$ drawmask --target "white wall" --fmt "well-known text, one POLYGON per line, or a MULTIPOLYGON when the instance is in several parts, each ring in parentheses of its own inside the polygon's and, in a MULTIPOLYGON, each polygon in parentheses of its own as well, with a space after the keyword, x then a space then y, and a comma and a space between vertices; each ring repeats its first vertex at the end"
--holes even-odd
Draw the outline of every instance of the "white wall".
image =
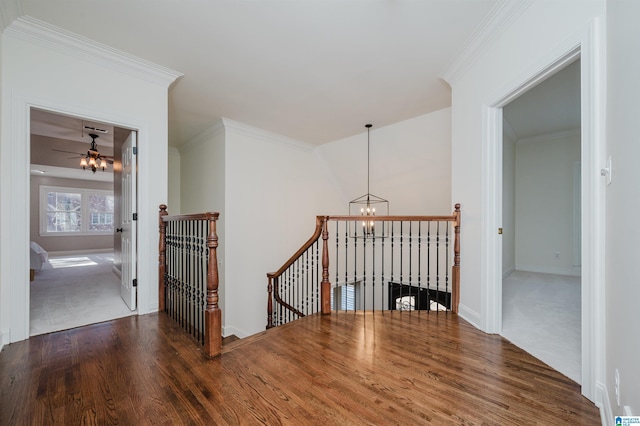
POLYGON ((503 144, 502 195, 503 199, 502 210, 502 225, 503 229, 502 240, 502 273, 504 278, 515 270, 516 260, 516 172, 516 138, 512 131, 503 131, 503 144))
POLYGON ((606 261, 607 351, 606 374, 611 406, 615 415, 623 414, 622 407, 629 405, 632 415, 640 416, 640 335, 637 331, 640 269, 638 242, 640 238, 640 229, 637 225, 637 214, 640 209, 640 199, 638 192, 640 185, 640 170, 637 165, 640 154, 640 144, 638 140, 640 133, 640 87, 637 80, 640 75, 640 59, 636 53, 640 51, 640 28, 636 22, 640 12, 640 2, 629 0, 608 0, 607 5, 608 69, 607 132, 607 149, 612 158, 613 168, 612 182, 606 191, 607 219, 606 261), (614 393, 614 372, 617 367, 620 374, 620 407, 616 403, 614 393))
POLYGON ((9 330, 11 342, 28 338, 29 322, 28 265, 29 211, 29 111, 32 106, 109 123, 139 130, 138 228, 138 311, 142 314, 157 310, 157 205, 167 202, 167 87, 179 74, 127 56, 106 47, 71 40, 68 35, 38 21, 21 19, 13 23, 2 35, 2 124, 0 146, 0 168, 3 178, 0 184, 0 193, 3 212, 0 225, 2 257, 0 261, 0 293, 9 295, 0 301, 1 321, 0 330, 9 330))
MULTIPOLYGON (((225 137, 223 120, 219 120, 188 143, 180 148, 180 183, 181 205, 179 209, 184 214, 211 212, 220 212, 217 230, 219 241, 217 252, 219 266, 219 305, 222 311, 222 323, 225 328, 227 311, 226 298, 226 265, 225 261, 226 245, 226 230, 225 177, 225 137)), ((169 214, 175 214, 169 205, 169 214)), ((224 335, 234 334, 223 330, 224 335)))
POLYGON ((309 145, 271 134, 233 122, 226 122, 225 164, 226 218, 226 323, 225 332, 232 332, 241 337, 264 330, 266 325, 267 287, 266 273, 276 271, 314 232, 316 215, 333 213, 344 204, 339 192, 326 178, 326 174, 309 145))
MULTIPOLYGON (((389 201, 390 205, 390 214, 403 215, 417 214, 424 215, 450 214, 454 210, 451 195, 451 111, 449 107, 441 110, 381 128, 372 127, 370 135, 370 192, 389 201)), ((367 193, 367 134, 363 124, 363 133, 317 147, 317 152, 323 159, 329 171, 341 189, 345 202, 339 213, 348 215, 348 201, 355 199, 367 193)))
POLYGON ((171 214, 180 214, 181 196, 180 175, 181 159, 179 150, 174 147, 169 147, 168 158, 168 208, 171 209, 171 214))
POLYGON ((516 146, 516 164, 515 168, 516 180, 516 224, 515 228, 516 270, 567 275, 579 275, 579 271, 574 271, 573 247, 574 237, 574 164, 580 161, 581 144, 579 131, 550 135, 546 135, 519 141, 516 146))
MULTIPOLYGON (((502 244, 497 233, 496 210, 502 208, 493 196, 493 181, 495 149, 489 142, 494 140, 492 126, 498 122, 492 119, 493 110, 490 106, 502 106, 508 102, 507 96, 527 82, 533 79, 558 60, 586 43, 589 47, 582 63, 584 76, 590 76, 594 81, 583 80, 583 84, 593 84, 592 96, 582 102, 594 102, 582 114, 597 119, 582 123, 590 129, 582 136, 595 143, 595 151, 602 142, 599 132, 603 125, 598 96, 601 92, 603 60, 597 56, 604 39, 597 29, 605 14, 605 0, 557 1, 534 0, 525 4, 493 38, 473 52, 471 62, 462 70, 447 77, 452 88, 452 199, 462 203, 461 274, 461 296, 460 315, 486 331, 499 332, 501 321, 501 304, 496 302, 500 298, 501 272, 496 265, 497 247, 502 244)), ((596 400, 596 389, 603 381, 602 365, 603 331, 597 316, 602 314, 601 307, 596 305, 596 294, 602 286, 597 254, 604 244, 595 244, 602 235, 590 228, 589 240, 584 242, 589 247, 590 265, 585 278, 585 262, 583 262, 583 282, 586 278, 594 288, 582 296, 594 301, 587 305, 593 312, 585 316, 589 336, 583 335, 583 343, 590 351, 583 351, 583 364, 590 374, 583 377, 583 393, 596 400)), ((588 166, 583 160, 583 170, 588 170, 588 175, 583 175, 583 183, 591 189, 600 175, 596 166, 600 153, 588 152, 588 166)), ((583 222, 583 228, 593 226, 598 227, 600 210, 590 208, 582 211, 591 219, 583 222)), ((597 199, 597 192, 590 200, 597 199)))

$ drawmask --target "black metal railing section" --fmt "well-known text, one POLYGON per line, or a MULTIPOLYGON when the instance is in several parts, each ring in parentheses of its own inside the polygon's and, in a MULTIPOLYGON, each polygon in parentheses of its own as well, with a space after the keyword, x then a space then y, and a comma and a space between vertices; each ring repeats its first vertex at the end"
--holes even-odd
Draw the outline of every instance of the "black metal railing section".
POLYGON ((292 320, 317 312, 328 313, 332 311, 379 311, 392 310, 415 311, 452 311, 457 313, 459 301, 460 235, 460 205, 456 203, 455 210, 451 216, 380 216, 363 218, 359 216, 317 216, 314 234, 278 271, 268 274, 267 328, 284 324, 292 320))
POLYGON ((203 346, 206 356, 217 356, 221 350, 221 312, 218 305, 218 284, 217 253, 218 239, 216 231, 216 225, 219 213, 207 213, 188 215, 168 216, 165 205, 161 205, 159 216, 160 239, 159 250, 159 309, 170 317, 187 333, 203 346))

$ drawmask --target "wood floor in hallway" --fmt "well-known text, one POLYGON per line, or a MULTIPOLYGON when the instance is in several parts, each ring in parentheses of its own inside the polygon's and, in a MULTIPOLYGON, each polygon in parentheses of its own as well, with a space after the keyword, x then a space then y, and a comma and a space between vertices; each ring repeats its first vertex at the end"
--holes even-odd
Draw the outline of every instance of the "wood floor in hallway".
POLYGON ((181 333, 163 314, 130 317, 36 337, 6 346, 0 354, 0 425, 91 424, 208 424, 489 424, 493 425, 552 424, 601 424, 598 409, 580 394, 579 386, 499 336, 482 333, 452 313, 410 313, 408 312, 340 313, 327 316, 313 315, 226 345, 220 358, 206 359, 190 339, 181 333))

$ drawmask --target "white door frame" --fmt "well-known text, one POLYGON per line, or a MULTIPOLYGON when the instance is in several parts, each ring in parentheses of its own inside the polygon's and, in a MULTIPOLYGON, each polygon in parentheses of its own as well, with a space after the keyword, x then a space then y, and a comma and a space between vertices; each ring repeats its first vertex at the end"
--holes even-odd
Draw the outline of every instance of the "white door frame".
POLYGON ((482 231, 484 243, 483 263, 485 288, 482 294, 482 321, 485 331, 500 334, 502 322, 502 241, 496 230, 502 225, 502 107, 552 74, 578 58, 581 60, 581 82, 582 242, 582 395, 597 403, 602 400, 604 385, 604 317, 604 257, 605 227, 603 182, 599 171, 604 165, 605 151, 604 126, 605 78, 601 53, 602 47, 598 43, 602 42, 598 22, 596 19, 584 32, 569 40, 497 94, 488 105, 483 106, 483 151, 484 163, 483 174, 484 198, 482 231))
MULTIPOLYGON (((12 96, 11 113, 11 162, 8 173, 12 180, 8 197, 12 201, 3 213, 2 225, 11 224, 10 232, 6 232, 7 238, 3 238, 3 265, 9 265, 1 271, 3 282, 8 282, 10 287, 8 320, 10 333, 8 337, 9 343, 20 341, 29 338, 30 310, 29 263, 30 215, 30 123, 31 109, 36 108, 59 114, 80 117, 93 121, 110 123, 116 126, 136 130, 140 135, 140 126, 127 122, 120 117, 109 116, 101 112, 94 112, 91 108, 66 105, 49 100, 29 97, 17 93, 12 96), (5 250, 8 246, 12 250, 5 250)), ((141 290, 139 283, 138 292, 141 290)))

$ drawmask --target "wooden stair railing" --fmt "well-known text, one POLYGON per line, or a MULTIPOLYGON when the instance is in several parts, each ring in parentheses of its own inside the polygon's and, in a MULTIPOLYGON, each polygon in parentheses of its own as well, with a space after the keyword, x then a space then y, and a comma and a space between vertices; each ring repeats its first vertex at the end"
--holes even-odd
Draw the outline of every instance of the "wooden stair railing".
POLYGON ((460 285, 460 204, 456 204, 453 213, 448 216, 379 216, 367 217, 367 221, 381 222, 382 235, 364 235, 365 226, 361 216, 317 216, 315 231, 309 240, 275 272, 268 273, 267 329, 313 313, 329 314, 333 310, 381 310, 394 309, 451 311, 458 313, 460 285), (349 299, 352 306, 346 307, 345 298, 349 299), (394 305, 399 300, 409 305, 394 305), (345 290, 352 290, 347 296, 345 290), (334 284, 329 280, 334 277, 334 284))
POLYGON ((221 354, 222 336, 222 326, 218 292, 219 281, 217 255, 218 239, 216 228, 219 213, 213 212, 197 214, 168 216, 167 207, 164 203, 160 206, 159 219, 159 310, 165 313, 181 326, 184 331, 203 347, 203 352, 211 358, 221 354))

